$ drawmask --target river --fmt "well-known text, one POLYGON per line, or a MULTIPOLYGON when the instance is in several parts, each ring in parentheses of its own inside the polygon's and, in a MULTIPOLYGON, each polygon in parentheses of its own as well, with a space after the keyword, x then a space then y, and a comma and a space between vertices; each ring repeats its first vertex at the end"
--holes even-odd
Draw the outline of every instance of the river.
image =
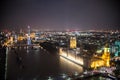
POLYGON ((36 50, 34 49, 26 49, 23 47, 20 48, 10 49, 9 49, 7 53, 7 73, 6 71, 7 76, 7 80, 47 80, 47 79, 49 76, 54 77, 59 76, 64 73, 68 75, 71 75, 75 73, 76 72, 80 73, 84 70, 83 69, 81 66, 69 61, 70 60, 67 60, 61 57, 56 53, 57 54, 53 53, 50 53, 44 49, 40 48, 36 50), (18 58, 20 58, 19 62, 18 59, 18 58))

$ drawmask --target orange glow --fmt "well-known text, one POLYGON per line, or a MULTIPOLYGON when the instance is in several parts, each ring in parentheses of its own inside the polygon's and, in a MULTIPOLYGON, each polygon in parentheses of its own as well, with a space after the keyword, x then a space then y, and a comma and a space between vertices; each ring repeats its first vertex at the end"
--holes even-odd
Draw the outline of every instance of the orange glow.
POLYGON ((18 40, 20 41, 26 38, 22 36, 18 36, 18 40))
POLYGON ((31 38, 35 38, 35 33, 31 33, 30 36, 31 38))
POLYGON ((76 37, 71 37, 70 40, 70 48, 72 48, 72 49, 76 48, 77 42, 76 41, 76 37))
POLYGON ((103 66, 109 67, 110 65, 110 52, 109 48, 105 47, 104 50, 104 51, 103 55, 98 57, 99 58, 101 59, 99 60, 95 60, 94 61, 95 57, 92 58, 93 61, 91 63, 91 68, 97 69, 95 68, 103 66))
POLYGON ((92 68, 96 69, 98 67, 104 66, 104 61, 102 60, 96 60, 98 61, 93 61, 91 65, 91 69, 92 68))

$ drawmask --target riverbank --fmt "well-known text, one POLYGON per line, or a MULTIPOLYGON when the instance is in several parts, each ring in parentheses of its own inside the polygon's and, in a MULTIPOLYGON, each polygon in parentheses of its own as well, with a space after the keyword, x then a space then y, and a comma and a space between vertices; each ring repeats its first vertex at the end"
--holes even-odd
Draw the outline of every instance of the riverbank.
POLYGON ((4 46, 0 46, 0 80, 5 80, 5 69, 6 57, 6 47, 4 46))
POLYGON ((58 52, 58 48, 57 50, 56 45, 55 43, 47 42, 42 42, 44 43, 40 43, 41 48, 42 47, 51 53, 53 53, 54 54, 58 52))

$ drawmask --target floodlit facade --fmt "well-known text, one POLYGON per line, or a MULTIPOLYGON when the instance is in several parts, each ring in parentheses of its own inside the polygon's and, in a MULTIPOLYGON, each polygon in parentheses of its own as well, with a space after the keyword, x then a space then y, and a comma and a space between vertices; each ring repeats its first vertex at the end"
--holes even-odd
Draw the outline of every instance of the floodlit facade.
POLYGON ((109 67, 110 65, 110 48, 108 48, 107 44, 104 49, 103 55, 102 56, 94 57, 91 59, 91 63, 90 67, 96 69, 97 67, 101 67, 104 66, 109 67))
POLYGON ((77 42, 76 41, 76 37, 70 37, 70 48, 72 49, 76 48, 77 42))

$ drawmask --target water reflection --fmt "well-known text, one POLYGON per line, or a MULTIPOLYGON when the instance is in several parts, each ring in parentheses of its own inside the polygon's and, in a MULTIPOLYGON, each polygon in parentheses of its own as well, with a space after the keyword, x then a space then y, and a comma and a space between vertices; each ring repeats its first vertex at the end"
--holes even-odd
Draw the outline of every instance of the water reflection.
POLYGON ((22 58, 22 63, 24 66, 24 68, 20 69, 15 60, 16 60, 16 56, 14 52, 15 51, 9 51, 8 54, 8 61, 7 76, 7 80, 15 80, 19 79, 26 80, 36 79, 40 80, 44 80, 48 79, 49 76, 55 77, 58 76, 62 76, 62 74, 65 74, 70 75, 75 73, 75 72, 79 73, 83 71, 82 67, 66 59, 61 57, 57 54, 49 53, 49 52, 42 49, 37 50, 33 50, 29 49, 29 51, 27 54, 27 49, 21 48, 20 50, 16 49, 16 53, 22 58))

